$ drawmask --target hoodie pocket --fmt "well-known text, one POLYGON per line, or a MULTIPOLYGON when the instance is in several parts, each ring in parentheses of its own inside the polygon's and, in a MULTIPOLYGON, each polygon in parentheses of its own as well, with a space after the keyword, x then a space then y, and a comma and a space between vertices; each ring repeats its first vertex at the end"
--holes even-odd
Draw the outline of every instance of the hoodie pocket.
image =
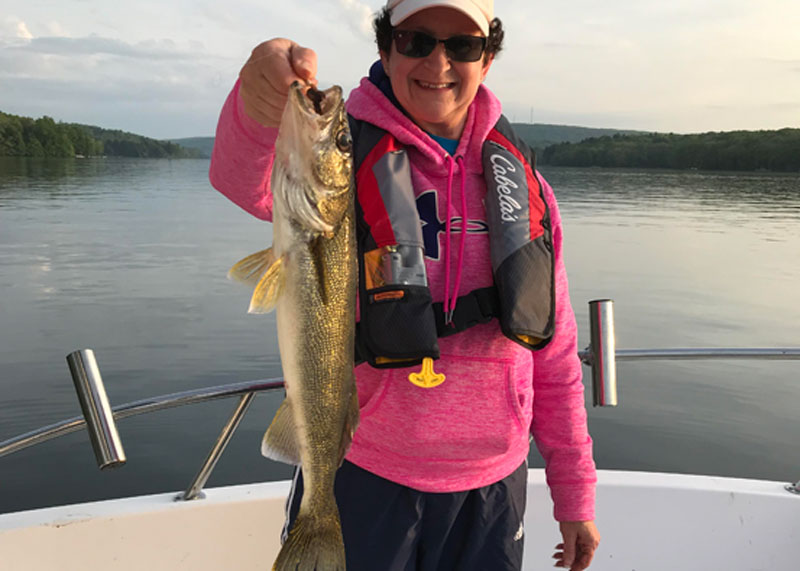
POLYGON ((410 372, 418 372, 418 367, 383 370, 381 387, 373 400, 363 409, 359 430, 359 439, 372 448, 379 449, 388 456, 395 456, 422 461, 478 461, 504 455, 519 445, 520 439, 528 440, 528 427, 524 421, 523 407, 532 397, 532 387, 527 394, 519 394, 511 375, 513 364, 509 361, 471 356, 467 357, 442 356, 434 365, 436 372, 446 374, 445 382, 436 387, 426 389, 415 386, 407 379, 410 372))

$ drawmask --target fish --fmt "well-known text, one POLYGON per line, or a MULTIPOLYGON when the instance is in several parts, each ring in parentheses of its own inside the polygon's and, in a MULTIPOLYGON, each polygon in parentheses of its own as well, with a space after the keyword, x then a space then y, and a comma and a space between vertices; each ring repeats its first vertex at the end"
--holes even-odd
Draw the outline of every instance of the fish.
POLYGON ((358 274, 355 231, 355 192, 352 142, 340 86, 321 91, 296 81, 290 88, 279 129, 270 184, 273 197, 273 246, 245 258, 232 267, 228 277, 256 286, 248 312, 265 313, 275 309, 286 396, 262 439, 262 454, 269 458, 303 467, 304 489, 298 515, 272 567, 276 571, 345 571, 345 552, 338 509, 334 495, 334 478, 357 429, 359 410, 354 374, 355 309, 358 274))

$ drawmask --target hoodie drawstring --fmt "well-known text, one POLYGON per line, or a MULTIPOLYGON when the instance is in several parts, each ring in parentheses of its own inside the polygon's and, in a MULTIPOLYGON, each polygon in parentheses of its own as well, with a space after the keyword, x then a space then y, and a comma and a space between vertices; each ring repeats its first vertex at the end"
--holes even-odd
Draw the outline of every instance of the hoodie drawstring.
POLYGON ((449 169, 447 186, 445 215, 446 219, 445 254, 445 286, 443 307, 445 318, 445 325, 450 323, 449 301, 450 281, 450 249, 451 227, 451 220, 450 213, 451 203, 452 185, 454 170, 454 159, 448 154, 446 158, 448 162, 449 169))
POLYGON ((455 159, 461 171, 461 209, 462 213, 461 230, 461 239, 459 247, 459 256, 452 303, 450 310, 450 317, 449 321, 452 321, 452 317, 459 294, 464 260, 465 246, 467 235, 468 216, 467 215, 466 184, 466 170, 464 166, 463 158, 460 156, 455 159))
POLYGON ((466 175, 463 159, 460 155, 455 160, 447 154, 449 168, 447 189, 446 214, 445 263, 445 287, 443 308, 445 316, 445 324, 451 324, 456 305, 460 288, 463 266, 467 228, 466 175), (461 172, 460 180, 461 200, 461 239, 459 247, 458 263, 451 306, 450 289, 450 271, 451 249, 450 245, 451 231, 451 220, 450 213, 454 167, 457 162, 461 172))

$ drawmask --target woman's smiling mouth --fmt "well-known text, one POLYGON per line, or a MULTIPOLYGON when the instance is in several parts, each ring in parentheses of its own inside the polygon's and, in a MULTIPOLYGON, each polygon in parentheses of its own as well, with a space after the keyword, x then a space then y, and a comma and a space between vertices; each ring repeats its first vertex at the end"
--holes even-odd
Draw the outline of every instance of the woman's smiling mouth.
POLYGON ((456 84, 453 82, 429 83, 421 80, 415 80, 415 83, 419 86, 425 89, 436 90, 452 88, 456 84))

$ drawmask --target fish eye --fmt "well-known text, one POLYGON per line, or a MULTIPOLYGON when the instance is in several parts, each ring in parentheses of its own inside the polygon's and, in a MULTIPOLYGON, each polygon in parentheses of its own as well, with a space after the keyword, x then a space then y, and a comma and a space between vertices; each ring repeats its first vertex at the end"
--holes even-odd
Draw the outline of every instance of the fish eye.
POLYGON ((349 134, 346 130, 342 129, 336 134, 335 139, 336 144, 338 148, 341 152, 349 152, 352 148, 352 140, 349 134))

